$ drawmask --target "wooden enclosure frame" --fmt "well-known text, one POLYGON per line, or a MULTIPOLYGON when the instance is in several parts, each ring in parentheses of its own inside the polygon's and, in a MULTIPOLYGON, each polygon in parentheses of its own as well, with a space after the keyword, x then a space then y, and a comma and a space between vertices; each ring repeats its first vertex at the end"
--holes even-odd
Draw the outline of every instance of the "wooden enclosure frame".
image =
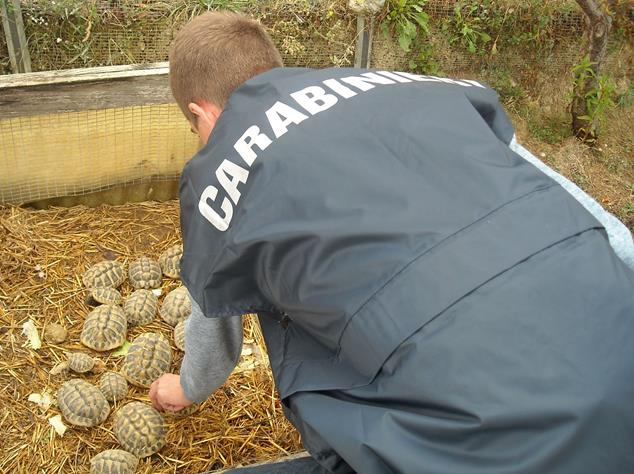
POLYGON ((168 77, 168 62, 140 65, 111 66, 5 75, 0 75, 0 119, 54 113, 156 104, 174 103, 169 86, 168 77))

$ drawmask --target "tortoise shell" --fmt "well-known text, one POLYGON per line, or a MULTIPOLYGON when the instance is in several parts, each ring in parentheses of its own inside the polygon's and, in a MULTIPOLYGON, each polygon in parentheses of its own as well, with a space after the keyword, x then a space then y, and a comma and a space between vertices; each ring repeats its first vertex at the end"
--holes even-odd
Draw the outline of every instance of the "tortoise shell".
POLYGON ((184 352, 185 348, 185 329, 186 319, 178 322, 174 329, 173 333, 174 337, 174 341, 177 348, 184 352))
POLYGON ((92 357, 87 354, 80 352, 75 352, 68 354, 68 367, 75 372, 80 373, 84 373, 89 371, 95 366, 95 361, 92 357))
POLYGON ((55 323, 50 323, 45 326, 44 333, 44 339, 48 342, 55 344, 58 344, 64 342, 68 336, 68 332, 62 325, 55 323))
POLYGON ((124 376, 114 372, 107 372, 102 375, 99 381, 99 388, 109 402, 114 402, 122 400, 127 395, 128 389, 128 385, 124 376))
POLYGON ((120 305, 122 298, 121 294, 116 288, 108 287, 95 287, 90 290, 88 295, 87 302, 90 305, 95 306, 99 304, 103 304, 120 305))
POLYGON ((140 402, 130 402, 121 408, 116 414, 113 426, 113 430, 117 439, 123 448, 133 454, 140 457, 146 457, 160 450, 165 443, 166 428, 164 420, 161 414, 150 405, 140 402))
POLYGON ((80 379, 73 379, 62 384, 57 393, 57 402, 63 417, 70 423, 74 425, 88 427, 95 426, 103 422, 107 418, 110 411, 109 405, 104 396, 98 388, 84 380, 80 379))
POLYGON ((187 319, 191 313, 192 308, 188 290, 183 286, 170 291, 163 301, 159 312, 162 319, 172 326, 176 326, 177 322, 187 319))
POLYGON ((126 298, 124 305, 124 311, 126 315, 128 324, 131 326, 136 326, 150 323, 155 317, 158 307, 158 298, 151 290, 139 289, 126 298))
POLYGON ((91 467, 90 474, 133 474, 136 470, 138 465, 139 459, 129 452, 117 449, 111 449, 102 452, 96 455, 91 459, 90 464, 91 467))
POLYGON ((120 307, 112 305, 102 305, 91 311, 86 318, 80 338, 81 342, 86 346, 97 351, 105 351, 116 348, 122 345, 126 341, 127 323, 125 313, 120 307))
POLYGON ((194 403, 178 411, 172 412, 167 410, 164 414, 172 416, 175 418, 181 418, 189 416, 195 413, 200 409, 200 405, 194 403))
POLYGON ((180 278, 180 262, 183 251, 182 245, 178 244, 165 250, 159 257, 159 264, 164 275, 171 278, 180 278))
POLYGON ((170 346, 165 337, 157 333, 145 333, 138 336, 132 343, 128 349, 122 371, 123 374, 132 384, 143 387, 149 387, 151 383, 163 374, 169 372, 172 360, 172 354, 170 346))
POLYGON ((157 288, 161 286, 162 271, 158 263, 148 257, 144 256, 129 265, 129 279, 132 285, 136 289, 148 289, 157 288))
POLYGON ((83 283, 87 288, 104 287, 108 287, 117 288, 125 281, 125 274, 123 266, 117 261, 104 260, 88 268, 82 276, 83 283))

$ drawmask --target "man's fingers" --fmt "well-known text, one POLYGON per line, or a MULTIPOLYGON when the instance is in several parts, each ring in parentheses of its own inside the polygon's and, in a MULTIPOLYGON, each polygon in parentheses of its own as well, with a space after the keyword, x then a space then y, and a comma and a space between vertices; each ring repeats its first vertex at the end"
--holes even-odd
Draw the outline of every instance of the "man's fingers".
POLYGON ((149 396, 151 400, 153 407, 158 410, 162 410, 161 404, 160 403, 158 399, 158 390, 159 384, 158 380, 155 380, 151 385, 150 387, 149 396))
POLYGON ((149 397, 152 398, 155 396, 157 381, 153 381, 150 387, 149 393, 149 397))

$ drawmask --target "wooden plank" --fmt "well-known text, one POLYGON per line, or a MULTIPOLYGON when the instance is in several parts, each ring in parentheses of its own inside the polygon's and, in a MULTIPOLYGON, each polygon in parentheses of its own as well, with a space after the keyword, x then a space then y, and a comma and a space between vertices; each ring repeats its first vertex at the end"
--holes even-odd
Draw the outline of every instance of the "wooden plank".
MULTIPOLYGON (((209 471, 202 474, 222 474, 235 472, 237 474, 242 470, 248 471, 254 468, 277 465, 266 472, 275 472, 275 473, 290 472, 296 473, 301 472, 314 472, 315 460, 307 464, 313 469, 306 469, 305 471, 292 467, 287 471, 284 466, 286 464, 293 466, 297 463, 301 463, 310 459, 310 453, 303 451, 296 454, 290 455, 270 461, 245 465, 240 465, 232 468, 209 471)), ((299 468, 306 467, 302 463, 299 468)))
POLYGON ((169 68, 168 62, 131 65, 94 67, 62 70, 48 71, 9 75, 0 75, 0 90, 17 87, 33 86, 38 85, 67 84, 86 82, 115 80, 119 79, 149 76, 167 76, 169 68))
POLYGON ((0 0, 0 12, 11 64, 13 71, 17 73, 25 73, 31 71, 31 61, 27 43, 19 0, 0 0))
POLYGON ((0 89, 0 119, 5 119, 37 115, 105 109, 144 105, 174 103, 166 73, 160 75, 143 75, 94 80, 87 82, 73 81, 64 83, 59 81, 47 84, 0 89))

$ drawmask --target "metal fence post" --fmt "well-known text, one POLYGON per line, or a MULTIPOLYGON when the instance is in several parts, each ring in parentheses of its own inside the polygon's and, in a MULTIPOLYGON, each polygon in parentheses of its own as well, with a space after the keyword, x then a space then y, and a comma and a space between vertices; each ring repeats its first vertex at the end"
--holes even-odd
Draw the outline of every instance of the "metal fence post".
POLYGON ((370 68, 371 55, 372 37, 374 25, 374 18, 370 16, 357 15, 357 39, 355 51, 354 66, 358 68, 370 68))
POLYGON ((14 73, 18 73, 31 72, 31 61, 27 43, 19 0, 0 0, 0 11, 12 69, 14 73))

